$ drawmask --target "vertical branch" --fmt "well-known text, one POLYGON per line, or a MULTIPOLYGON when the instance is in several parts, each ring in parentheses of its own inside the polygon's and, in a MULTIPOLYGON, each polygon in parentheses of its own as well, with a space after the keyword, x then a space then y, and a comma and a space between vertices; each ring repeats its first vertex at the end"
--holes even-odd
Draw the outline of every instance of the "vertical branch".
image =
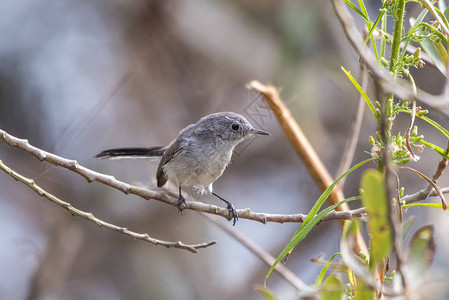
POLYGON ((380 86, 379 82, 375 79, 375 85, 377 96, 381 105, 381 113, 379 127, 379 132, 382 140, 383 146, 381 154, 381 158, 379 164, 380 169, 384 172, 384 179, 386 191, 386 201, 388 201, 390 229, 392 233, 393 252, 396 252, 396 260, 397 268, 402 280, 404 290, 406 293, 406 282, 403 273, 403 259, 401 243, 401 232, 400 213, 401 215, 400 207, 397 203, 398 198, 393 196, 395 177, 391 162, 391 154, 389 144, 390 126, 392 125, 389 123, 386 106, 387 105, 386 96, 380 86), (391 200, 395 198, 395 202, 391 200))
POLYGON ((402 37, 403 22, 404 16, 405 4, 406 0, 397 0, 395 5, 394 14, 395 25, 394 29, 393 40, 391 48, 391 54, 390 58, 389 71, 396 75, 397 71, 396 66, 398 62, 400 50, 400 45, 402 37))

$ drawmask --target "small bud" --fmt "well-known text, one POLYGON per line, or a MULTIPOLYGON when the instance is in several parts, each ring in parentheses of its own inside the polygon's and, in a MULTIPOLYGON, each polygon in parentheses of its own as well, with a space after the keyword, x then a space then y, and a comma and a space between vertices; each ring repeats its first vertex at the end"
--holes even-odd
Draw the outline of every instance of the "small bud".
POLYGON ((387 116, 390 116, 392 114, 393 108, 393 99, 391 98, 390 97, 387 101, 386 105, 388 106, 386 106, 387 112, 387 116))
POLYGON ((392 118, 387 118, 386 123, 388 130, 391 130, 393 125, 393 121, 392 118))
POLYGON ((404 62, 407 63, 413 62, 412 61, 414 57, 410 55, 406 55, 404 58, 404 62))
POLYGON ((359 252, 359 255, 362 260, 367 261, 368 258, 367 257, 363 252, 359 252))
POLYGON ((376 116, 380 116, 379 117, 381 116, 381 112, 379 108, 376 108, 375 111, 376 116))
POLYGON ((423 138, 423 135, 419 135, 421 136, 416 136, 418 137, 414 138, 414 142, 416 143, 420 142, 423 138))
POLYGON ((417 136, 418 132, 418 127, 415 125, 413 128, 412 133, 411 131, 411 136, 417 136))
POLYGON ((382 139, 380 134, 377 130, 376 133, 376 138, 378 141, 382 141, 382 139))
POLYGON ((421 116, 420 117, 425 115, 430 111, 426 110, 420 110, 417 114, 417 116, 421 116))
POLYGON ((374 138, 372 136, 369 136, 369 143, 372 147, 375 143, 375 141, 374 138))
POLYGON ((381 56, 380 61, 383 66, 388 66, 389 65, 389 61, 383 57, 382 58, 381 56))
POLYGON ((404 187, 401 187, 401 188, 398 193, 398 194, 401 199, 404 195, 405 190, 404 187))
POLYGON ((405 158, 401 160, 400 163, 403 164, 408 164, 406 163, 410 162, 411 159, 409 158, 405 158))
POLYGON ((421 49, 422 48, 418 47, 413 54, 413 57, 416 58, 420 58, 420 53, 421 49))

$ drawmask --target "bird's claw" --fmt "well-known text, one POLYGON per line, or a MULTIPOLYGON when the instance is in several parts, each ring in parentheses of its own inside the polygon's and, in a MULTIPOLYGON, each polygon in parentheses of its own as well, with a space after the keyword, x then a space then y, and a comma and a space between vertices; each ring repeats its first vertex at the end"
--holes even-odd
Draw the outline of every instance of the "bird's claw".
POLYGON ((176 206, 178 208, 178 212, 182 215, 182 211, 183 211, 186 205, 186 203, 185 198, 181 195, 179 195, 178 200, 178 202, 176 206))
POLYGON ((232 220, 233 220, 233 226, 235 226, 236 222, 238 219, 238 215, 236 210, 234 206, 230 203, 228 203, 227 208, 229 212, 229 219, 232 220))

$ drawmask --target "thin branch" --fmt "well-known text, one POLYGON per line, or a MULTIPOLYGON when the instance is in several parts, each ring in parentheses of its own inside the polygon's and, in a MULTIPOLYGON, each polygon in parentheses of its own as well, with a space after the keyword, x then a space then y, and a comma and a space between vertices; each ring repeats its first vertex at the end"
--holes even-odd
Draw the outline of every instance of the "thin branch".
MULTIPOLYGON (((28 141, 24 139, 19 139, 6 133, 6 132, 0 129, 0 139, 10 146, 26 152, 34 156, 42 161, 46 161, 50 163, 70 170, 86 178, 88 182, 96 181, 128 194, 134 194, 146 200, 155 200, 169 204, 176 207, 178 201, 175 197, 171 197, 163 192, 157 192, 145 189, 117 180, 112 176, 100 173, 81 166, 76 161, 63 158, 30 145, 28 141)), ((256 221, 265 224, 269 222, 282 223, 301 223, 307 215, 299 213, 297 214, 273 214, 257 212, 252 212, 249 208, 237 210, 239 218, 256 221)), ((218 215, 227 219, 229 218, 229 213, 228 209, 200 202, 186 201, 186 209, 188 209, 200 212, 218 215)), ((340 220, 349 220, 354 217, 360 217, 366 212, 364 207, 346 211, 333 211, 325 215, 321 221, 340 220)), ((427 196, 424 189, 414 194, 402 197, 402 201, 408 204, 419 201, 424 200, 430 196, 437 196, 436 190, 432 190, 427 196)), ((449 187, 440 189, 441 193, 449 193, 449 187)))
MULTIPOLYGON (((439 163, 437 169, 434 174, 432 178, 432 181, 436 184, 438 180, 442 175, 448 163, 447 159, 443 157, 441 161, 439 163)), ((425 191, 425 194, 429 195, 432 190, 433 186, 432 184, 429 184, 425 191)), ((446 154, 447 153, 449 152, 449 140, 448 143, 446 150, 446 154)))
MULTIPOLYGON (((270 266, 275 262, 275 258, 258 245, 253 241, 239 233, 235 230, 219 221, 214 217, 206 214, 202 214, 207 218, 239 242, 244 246, 250 251, 258 257, 266 264, 270 266)), ((284 265, 280 264, 276 264, 275 271, 297 289, 302 290, 308 289, 308 286, 303 282, 292 272, 284 265)))
POLYGON ((382 88, 385 92, 393 94, 401 99, 410 101, 414 99, 431 107, 439 108, 443 113, 448 114, 449 110, 447 99, 443 94, 436 96, 430 94, 420 89, 417 90, 416 96, 412 90, 411 92, 407 81, 399 78, 394 82, 386 71, 379 69, 377 62, 373 55, 366 46, 364 48, 364 42, 360 33, 356 27, 354 20, 349 11, 344 1, 345 0, 332 0, 332 3, 337 16, 342 25, 344 31, 348 39, 353 47, 358 53, 363 60, 367 67, 378 80, 382 88))
MULTIPOLYGON (((270 85, 265 85, 256 80, 249 82, 248 87, 260 93, 263 99, 274 113, 293 147, 301 158, 315 182, 323 192, 334 182, 334 180, 321 160, 318 155, 287 107, 280 97, 278 89, 270 85)), ((342 189, 336 185, 327 199, 328 203, 332 205, 344 200, 342 189)), ((367 247, 363 238, 359 232, 357 232, 356 239, 356 247, 359 252, 368 253, 367 247)), ((346 202, 337 208, 338 211, 348 211, 349 207, 346 202)))
MULTIPOLYGON (((277 118, 287 137, 297 153, 301 158, 311 176, 322 191, 325 191, 334 181, 334 180, 321 160, 306 136, 280 97, 279 92, 276 87, 269 85, 265 85, 256 80, 249 82, 248 87, 260 93, 265 102, 267 103, 277 118)), ((345 198, 340 188, 336 187, 332 192, 327 200, 331 205, 339 202, 345 198)), ((337 208, 339 210, 347 210, 350 208, 346 203, 337 208)))
POLYGON ((217 241, 212 241, 194 245, 185 244, 180 241, 176 242, 169 242, 153 238, 146 234, 137 233, 127 229, 127 228, 117 226, 113 224, 100 220, 91 213, 80 210, 74 207, 69 203, 63 201, 43 189, 34 182, 34 180, 27 178, 19 174, 8 167, 0 160, 0 169, 14 179, 24 184, 37 193, 39 196, 44 197, 54 203, 71 213, 73 216, 77 216, 92 222, 98 225, 120 233, 132 238, 145 241, 157 245, 161 245, 170 248, 172 247, 187 250, 193 253, 198 253, 197 249, 204 248, 214 245, 217 241))

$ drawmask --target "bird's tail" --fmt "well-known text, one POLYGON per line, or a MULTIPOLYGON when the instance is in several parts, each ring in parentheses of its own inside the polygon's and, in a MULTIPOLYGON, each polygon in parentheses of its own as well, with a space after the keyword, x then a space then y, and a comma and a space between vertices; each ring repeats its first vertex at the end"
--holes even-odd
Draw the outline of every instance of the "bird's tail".
POLYGON ((110 149, 103 151, 95 156, 95 158, 104 159, 111 159, 134 158, 155 158, 163 155, 166 150, 166 147, 151 147, 149 148, 124 148, 110 149))

